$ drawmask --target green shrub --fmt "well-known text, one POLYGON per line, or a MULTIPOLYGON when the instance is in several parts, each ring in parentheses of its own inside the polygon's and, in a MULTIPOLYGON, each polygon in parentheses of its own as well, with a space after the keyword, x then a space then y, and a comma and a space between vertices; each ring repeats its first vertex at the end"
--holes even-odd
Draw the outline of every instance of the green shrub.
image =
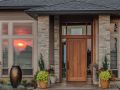
POLYGON ((33 79, 36 80, 37 80, 37 75, 39 72, 38 70, 35 74, 33 79))
POLYGON ((107 71, 101 71, 99 75, 100 80, 109 80, 110 79, 112 75, 110 71, 106 70, 107 71))
POLYGON ((109 65, 108 62, 107 56, 105 56, 104 61, 102 63, 103 69, 106 70, 107 70, 109 65))
POLYGON ((43 70, 44 72, 45 68, 44 62, 42 54, 40 54, 40 58, 38 62, 39 68, 42 72, 43 70))
POLYGON ((36 79, 37 81, 41 81, 48 82, 48 72, 46 71, 39 71, 37 74, 36 79))

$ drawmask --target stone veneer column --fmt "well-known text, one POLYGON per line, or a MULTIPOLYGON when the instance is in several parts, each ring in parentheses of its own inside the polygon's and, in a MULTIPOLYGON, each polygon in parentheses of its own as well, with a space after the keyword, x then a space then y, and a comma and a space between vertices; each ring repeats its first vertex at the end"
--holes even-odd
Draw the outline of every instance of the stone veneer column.
POLYGON ((118 65, 117 63, 118 69, 118 78, 120 78, 120 20, 118 23, 118 31, 117 42, 118 40, 117 45, 117 59, 118 65))
POLYGON ((54 57, 55 71, 55 76, 56 74, 58 81, 57 79, 58 83, 60 79, 60 69, 59 71, 60 63, 60 35, 59 22, 59 16, 54 16, 54 57))
POLYGON ((98 64, 99 62, 99 68, 103 67, 102 66, 102 63, 104 59, 105 55, 107 55, 108 63, 110 63, 110 31, 108 31, 108 28, 110 24, 110 16, 108 15, 100 15, 99 18, 99 45, 98 43, 99 47, 98 46, 99 50, 98 48, 99 52, 98 50, 99 54, 98 52, 99 56, 98 54, 99 61, 98 64))
POLYGON ((39 16, 38 19, 38 37, 37 35, 38 41, 38 60, 40 57, 40 52, 43 56, 43 61, 44 59, 46 69, 50 68, 49 67, 49 16, 39 16))

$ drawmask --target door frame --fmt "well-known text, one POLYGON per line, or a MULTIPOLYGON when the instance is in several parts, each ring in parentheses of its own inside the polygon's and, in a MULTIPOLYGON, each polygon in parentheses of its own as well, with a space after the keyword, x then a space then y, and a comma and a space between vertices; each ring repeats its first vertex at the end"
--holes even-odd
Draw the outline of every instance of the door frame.
MULTIPOLYGON (((92 50, 91 56, 91 60, 92 64, 95 64, 96 62, 96 32, 98 28, 97 27, 98 25, 97 20, 98 22, 98 17, 94 17, 92 21, 91 19, 91 23, 90 21, 86 22, 84 22, 80 23, 82 22, 77 23, 79 22, 76 23, 72 22, 74 23, 70 22, 69 24, 79 24, 86 23, 84 24, 89 23, 90 23, 92 27, 91 26, 92 30, 91 29, 92 32, 91 33, 93 34, 91 35, 86 37, 91 38, 91 50, 92 48, 91 52, 92 50), (94 49, 93 50, 93 48, 94 48, 94 49)), ((62 25, 63 25, 67 24, 60 21, 60 28, 59 26, 60 30, 60 69, 59 67, 60 72, 59 76, 60 78, 60 82, 62 82, 62 62, 63 58, 61 57, 63 57, 62 52, 63 47, 62 46, 62 39, 66 37, 67 36, 62 36, 62 25)), ((93 84, 93 69, 92 67, 91 77, 91 81, 93 84)), ((67 80, 67 77, 66 78, 67 80)))

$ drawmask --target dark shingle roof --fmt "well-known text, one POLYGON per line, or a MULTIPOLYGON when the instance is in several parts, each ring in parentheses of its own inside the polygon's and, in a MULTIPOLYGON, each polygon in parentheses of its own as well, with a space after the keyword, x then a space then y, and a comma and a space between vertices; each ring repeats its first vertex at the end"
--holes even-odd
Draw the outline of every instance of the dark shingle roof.
POLYGON ((30 7, 37 6, 43 6, 56 4, 61 3, 68 1, 72 1, 70 0, 2 0, 4 1, 0 1, 0 7, 17 7, 15 6, 20 7, 25 7, 30 6, 28 7, 32 6, 30 7))
POLYGON ((111 8, 118 9, 120 10, 120 0, 85 0, 85 2, 92 3, 94 4, 106 6, 111 8))
POLYGON ((81 0, 82 1, 78 0, 80 1, 73 1, 65 3, 58 4, 41 7, 38 7, 30 9, 28 10, 31 11, 54 11, 67 10, 113 10, 117 8, 108 7, 108 6, 99 5, 91 3, 85 2, 81 0))
POLYGON ((39 13, 46 12, 60 12, 64 11, 62 12, 71 11, 77 12, 80 11, 84 11, 88 12, 89 10, 89 12, 94 11, 99 11, 103 12, 108 11, 117 11, 117 14, 120 10, 120 0, 2 0, 4 1, 0 1, 0 9, 18 9, 20 8, 27 9, 28 12, 41 12, 39 13))

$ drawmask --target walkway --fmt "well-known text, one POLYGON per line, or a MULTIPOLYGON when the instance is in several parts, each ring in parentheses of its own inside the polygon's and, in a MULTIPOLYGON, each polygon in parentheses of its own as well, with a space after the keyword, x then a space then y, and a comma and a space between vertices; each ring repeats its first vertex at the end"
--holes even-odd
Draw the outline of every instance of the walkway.
MULTIPOLYGON (((65 83, 59 83, 55 85, 52 85, 50 89, 49 87, 49 90, 104 90, 95 85, 92 85, 88 83, 89 84, 83 83, 67 83, 63 82, 65 83)), ((109 90, 120 90, 117 88, 117 84, 119 84, 120 86, 120 81, 118 82, 111 82, 110 89, 106 89, 109 90)))
MULTIPOLYGON (((45 90, 104 90, 95 85, 93 85, 89 83, 84 83, 86 82, 82 83, 84 82, 78 83, 73 82, 75 83, 71 82, 73 83, 67 83, 63 82, 65 83, 58 83, 54 85, 52 85, 47 89, 45 90)), ((31 88, 27 89, 29 88, 25 89, 24 87, 20 86, 19 85, 18 89, 12 89, 12 87, 10 86, 6 86, 2 85, 1 87, 3 88, 0 88, 0 90, 41 90, 39 89, 34 89, 32 88, 30 89, 31 88)), ((109 90, 120 90, 120 89, 117 88, 120 87, 120 81, 115 81, 117 82, 113 81, 115 82, 111 82, 110 89, 106 89, 109 90)))

